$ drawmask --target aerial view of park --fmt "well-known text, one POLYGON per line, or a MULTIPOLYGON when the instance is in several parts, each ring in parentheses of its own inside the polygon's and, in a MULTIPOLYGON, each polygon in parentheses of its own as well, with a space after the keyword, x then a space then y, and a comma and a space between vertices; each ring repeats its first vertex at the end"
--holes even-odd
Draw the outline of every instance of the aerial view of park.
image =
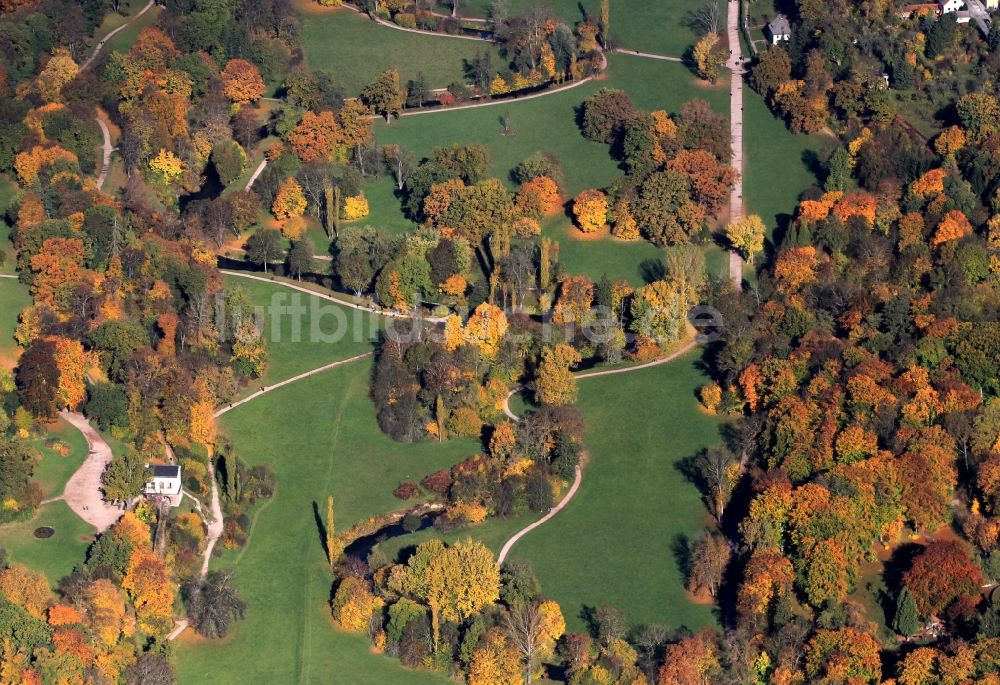
POLYGON ((1000 30, 998 1, 742 0, 0 0, 0 685, 533 685, 1000 685, 1000 30))

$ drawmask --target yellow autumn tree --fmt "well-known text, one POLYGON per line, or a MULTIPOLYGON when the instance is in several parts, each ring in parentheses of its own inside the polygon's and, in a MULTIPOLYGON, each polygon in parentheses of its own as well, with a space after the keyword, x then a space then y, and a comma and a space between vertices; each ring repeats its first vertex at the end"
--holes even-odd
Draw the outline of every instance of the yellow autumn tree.
POLYGON ((579 352, 570 345, 560 343, 552 347, 545 348, 542 352, 541 363, 538 369, 535 384, 535 394, 538 401, 544 404, 559 406, 575 402, 577 395, 577 383, 570 370, 571 365, 578 363, 581 359, 579 352))
POLYGON ((49 585, 44 575, 18 563, 13 563, 0 573, 0 593, 11 603, 22 608, 33 617, 44 620, 49 605, 55 600, 49 585))
POLYGON ((521 685, 522 681, 520 652, 499 628, 495 627, 487 631, 474 652, 469 666, 468 685, 521 685))
POLYGON ((61 97, 61 90, 65 85, 76 77, 79 72, 79 68, 66 48, 55 48, 51 57, 44 68, 39 74, 36 83, 40 96, 48 102, 58 102, 61 97))
POLYGON ((366 580, 355 577, 346 577, 340 584, 332 602, 332 609, 334 618, 342 629, 351 632, 361 632, 367 628, 372 614, 383 606, 383 600, 373 594, 370 589, 366 580))
POLYGON ((183 162, 172 152, 161 148, 156 156, 150 160, 149 166, 156 176, 165 183, 169 184, 180 178, 184 171, 183 162))
POLYGON ((466 343, 477 346, 486 357, 495 357, 499 350, 500 344, 508 328, 508 322, 502 309, 488 303, 482 303, 477 307, 464 328, 463 337, 466 343))
POLYGON ((596 231, 603 227, 607 220, 608 209, 607 196, 601 191, 594 189, 589 189, 581 192, 573 200, 572 210, 577 224, 581 231, 588 233, 596 231))
POLYGON ((363 193, 355 196, 349 196, 345 198, 342 210, 342 215, 345 220, 350 221, 362 218, 368 216, 369 212, 369 204, 363 193))
POLYGON ((294 217, 300 217, 304 213, 307 203, 301 187, 294 177, 288 177, 280 186, 271 207, 273 213, 277 219, 284 220, 294 217))
POLYGON ((766 228, 760 215, 752 214, 738 221, 728 224, 725 231, 730 244, 746 259, 748 263, 753 264, 754 255, 763 250, 766 228))
POLYGON ((124 595, 111 580, 102 578, 90 582, 86 587, 83 594, 86 620, 87 627, 101 640, 105 647, 110 647, 116 644, 125 627, 126 607, 124 595))
POLYGON ((714 84, 719 76, 719 67, 723 57, 718 45, 720 40, 718 34, 710 32, 701 37, 692 48, 692 56, 698 75, 714 84))

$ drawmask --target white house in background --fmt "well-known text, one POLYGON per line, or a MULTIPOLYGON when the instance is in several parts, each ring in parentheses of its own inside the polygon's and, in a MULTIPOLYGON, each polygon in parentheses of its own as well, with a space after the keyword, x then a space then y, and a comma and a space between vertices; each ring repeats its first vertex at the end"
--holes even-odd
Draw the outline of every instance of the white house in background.
POLYGON ((965 3, 964 0, 938 0, 939 12, 942 15, 958 11, 965 7, 965 3))
POLYGON ((180 465, 151 465, 152 479, 144 485, 143 494, 150 496, 158 495, 169 499, 172 507, 180 504, 182 488, 180 465))
POLYGON ((1000 9, 1000 0, 985 0, 985 5, 988 10, 995 10, 1000 9))
POLYGON ((790 40, 791 34, 791 27, 787 18, 782 14, 778 14, 772 21, 768 23, 766 27, 767 35, 772 44, 776 46, 779 42, 790 40))

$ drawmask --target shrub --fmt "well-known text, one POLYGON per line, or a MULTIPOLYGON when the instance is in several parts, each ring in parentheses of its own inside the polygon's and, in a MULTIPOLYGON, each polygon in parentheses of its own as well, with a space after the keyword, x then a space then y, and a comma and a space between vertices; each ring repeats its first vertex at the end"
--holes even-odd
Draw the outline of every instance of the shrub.
POLYGON ((577 224, 581 231, 588 233, 596 231, 604 226, 607 220, 608 207, 607 202, 607 196, 601 190, 589 189, 583 191, 574 198, 572 210, 577 224))
POLYGON ((409 28, 413 29, 417 28, 416 16, 412 13, 406 12, 402 12, 397 14, 393 17, 393 21, 398 25, 405 28, 409 28))
POLYGON ((443 496, 447 494, 452 484, 453 480, 449 469, 442 469, 442 470, 432 473, 422 479, 421 484, 424 488, 439 495, 443 496))
POLYGON ((460 407, 453 412, 448 421, 448 429, 450 433, 458 436, 475 438, 480 436, 482 429, 483 421, 474 409, 467 407, 460 407))
POLYGON ((367 199, 362 195, 356 195, 345 198, 342 211, 343 218, 348 221, 359 219, 368 216, 369 212, 369 205, 367 199))
POLYGON ((411 499, 420 495, 420 489, 415 483, 406 482, 401 484, 394 490, 393 495, 398 499, 404 500, 411 499))
POLYGON ((282 234, 287 238, 291 240, 298 240, 305 232, 307 224, 305 220, 300 216, 289 217, 282 225, 281 230, 282 234))

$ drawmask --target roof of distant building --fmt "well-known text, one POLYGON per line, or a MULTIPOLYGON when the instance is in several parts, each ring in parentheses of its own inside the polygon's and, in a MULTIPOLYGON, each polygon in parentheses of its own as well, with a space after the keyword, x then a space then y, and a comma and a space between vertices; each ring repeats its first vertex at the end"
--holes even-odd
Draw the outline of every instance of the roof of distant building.
POLYGON ((787 35, 791 33, 791 28, 788 19, 783 14, 779 14, 767 25, 772 35, 787 35))
POLYGON ((180 475, 180 467, 177 465, 153 465, 152 468, 153 477, 164 478, 178 478, 180 475))

